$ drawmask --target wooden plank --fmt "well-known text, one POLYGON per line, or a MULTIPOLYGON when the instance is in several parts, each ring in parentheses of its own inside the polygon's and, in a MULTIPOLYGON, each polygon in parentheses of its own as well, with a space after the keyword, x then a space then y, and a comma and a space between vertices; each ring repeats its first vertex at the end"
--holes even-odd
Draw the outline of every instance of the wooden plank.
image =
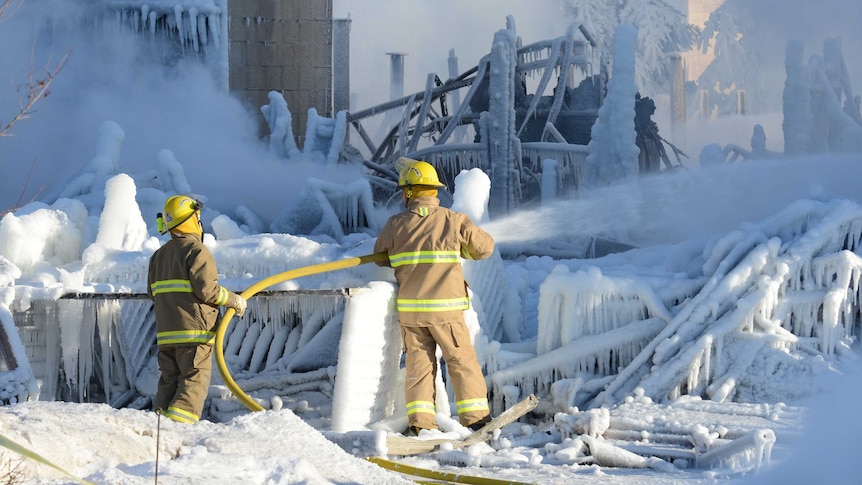
POLYGON ((514 422, 535 408, 540 400, 533 394, 505 411, 493 419, 480 429, 472 433, 463 440, 451 439, 423 439, 392 434, 387 436, 387 455, 412 455, 432 452, 442 445, 450 442, 454 449, 460 449, 492 438, 494 431, 514 422))

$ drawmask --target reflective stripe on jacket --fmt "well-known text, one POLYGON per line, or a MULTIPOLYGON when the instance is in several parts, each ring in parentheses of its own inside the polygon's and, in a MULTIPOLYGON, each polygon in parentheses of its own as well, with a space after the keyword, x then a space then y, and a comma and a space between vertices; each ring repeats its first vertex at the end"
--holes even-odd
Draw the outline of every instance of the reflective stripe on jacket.
POLYGON ((215 260, 197 234, 178 234, 153 254, 149 263, 147 293, 153 301, 156 318, 157 342, 159 346, 212 344, 215 335, 214 330, 219 314, 218 307, 226 304, 234 293, 218 284, 218 274, 215 260))
POLYGON ((410 201, 407 210, 390 217, 379 234, 373 252, 387 252, 390 260, 376 263, 382 266, 392 266, 398 284, 397 307, 401 324, 411 326, 425 326, 450 320, 469 308, 467 290, 461 266, 461 256, 473 259, 484 259, 492 254, 494 247, 493 239, 489 234, 474 224, 467 215, 440 206, 437 197, 419 197, 410 201))

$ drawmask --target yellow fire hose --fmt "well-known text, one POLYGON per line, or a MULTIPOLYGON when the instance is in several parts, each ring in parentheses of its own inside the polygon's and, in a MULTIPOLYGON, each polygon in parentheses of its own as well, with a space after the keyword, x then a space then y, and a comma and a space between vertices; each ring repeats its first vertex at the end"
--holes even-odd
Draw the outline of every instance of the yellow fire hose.
MULTIPOLYGON (((7 448, 21 455, 51 467, 61 472, 81 484, 88 485, 94 485, 93 483, 80 478, 50 461, 40 455, 2 435, 0 435, 0 446, 7 448)), ((3 465, 8 465, 8 463, 4 463, 3 465)))
MULTIPOLYGON (((304 267, 273 275, 258 282, 242 292, 241 296, 247 300, 261 291, 275 284, 305 276, 343 269, 373 262, 382 261, 388 258, 388 253, 381 252, 343 260, 304 267)), ((480 477, 474 477, 423 469, 394 462, 377 457, 369 457, 368 461, 387 469, 409 475, 432 479, 436 481, 443 480, 455 483, 463 483, 485 485, 531 485, 517 482, 480 477)), ((234 309, 227 309, 218 326, 215 343, 217 367, 223 380, 232 393, 251 411, 263 411, 264 409, 241 389, 231 376, 224 359, 224 337, 231 320, 235 314, 234 309)))
POLYGON ((534 485, 528 483, 484 477, 479 477, 420 468, 375 457, 369 457, 367 460, 383 468, 408 475, 431 479, 436 481, 431 483, 440 483, 440 481, 456 483, 479 485, 534 485))
MULTIPOLYGON (((305 276, 343 269, 368 263, 386 260, 388 256, 386 252, 381 252, 348 259, 308 266, 280 273, 261 280, 242 292, 241 296, 247 300, 261 291, 275 284, 305 276)), ((265 409, 247 395, 236 383, 230 374, 224 359, 224 337, 231 320, 235 314, 235 310, 228 308, 218 326, 215 340, 216 362, 220 375, 230 391, 251 411, 262 411, 265 409)))

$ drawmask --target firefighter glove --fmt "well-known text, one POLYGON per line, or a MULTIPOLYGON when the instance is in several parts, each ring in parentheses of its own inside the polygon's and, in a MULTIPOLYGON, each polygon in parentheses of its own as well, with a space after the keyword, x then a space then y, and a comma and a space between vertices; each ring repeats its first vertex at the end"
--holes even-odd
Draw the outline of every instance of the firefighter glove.
POLYGON ((241 318, 243 316, 247 306, 247 302, 241 295, 237 294, 233 294, 230 298, 227 304, 228 307, 234 309, 236 313, 236 316, 241 318))

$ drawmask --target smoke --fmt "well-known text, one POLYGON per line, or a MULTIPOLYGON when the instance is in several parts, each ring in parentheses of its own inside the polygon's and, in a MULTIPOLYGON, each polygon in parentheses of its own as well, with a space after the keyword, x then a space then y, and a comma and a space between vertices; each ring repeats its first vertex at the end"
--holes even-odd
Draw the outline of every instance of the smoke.
POLYGON ((797 200, 807 198, 822 200, 837 198, 860 200, 862 191, 856 182, 862 175, 862 167, 858 153, 784 160, 745 162, 646 177, 632 183, 620 184, 581 193, 576 199, 562 200, 536 210, 515 214, 492 221, 482 226, 500 243, 513 243, 544 240, 568 236, 601 236, 641 246, 677 243, 691 239, 702 239, 725 234, 746 223, 756 223, 776 213, 797 200))
MULTIPOLYGON (((9 137, 0 138, 0 209, 11 208, 27 183, 26 202, 38 192, 49 195, 78 172, 93 157, 100 125, 115 120, 125 132, 120 162, 122 172, 136 173, 154 170, 159 151, 169 148, 184 167, 193 191, 208 195, 214 209, 244 203, 265 218, 276 216, 291 200, 308 176, 349 179, 353 173, 319 174, 314 167, 291 165, 272 157, 258 139, 256 119, 260 106, 247 106, 218 87, 210 72, 194 59, 165 65, 151 41, 141 43, 141 36, 97 25, 90 8, 103 7, 100 1, 32 0, 0 24, 0 78, 0 123, 8 121, 18 108, 17 87, 26 80, 32 66, 38 69, 69 54, 69 61, 52 86, 50 96, 39 103, 33 116, 14 125, 9 137)), ((428 72, 447 79, 449 50, 454 48, 461 73, 476 65, 481 57, 489 52, 494 33, 506 27, 506 17, 513 14, 517 31, 525 43, 561 36, 571 21, 564 11, 565 0, 495 0, 412 2, 393 0, 333 0, 335 18, 351 17, 351 88, 361 109, 389 100, 389 51, 407 52, 405 94, 423 90, 428 72)), ((747 0, 738 3, 757 24, 756 37, 745 41, 763 43, 769 56, 751 70, 783 69, 784 46, 791 37, 804 40, 807 56, 821 51, 826 37, 840 35, 855 93, 862 91, 862 61, 858 55, 862 41, 862 3, 855 0, 747 0)), ((724 128, 707 127, 704 132, 690 135, 691 147, 675 140, 661 122, 662 135, 684 147, 691 158, 687 163, 695 166, 700 147, 707 142, 749 144, 753 121, 747 118, 724 128)), ((770 150, 782 150, 780 120, 765 125, 770 150)), ((774 89, 781 89, 781 76, 774 89)))
MULTIPOLYGON (((758 43, 765 56, 761 61, 779 65, 783 73, 784 54, 787 41, 795 39, 801 40, 805 46, 806 58, 813 54, 822 54, 823 42, 830 37, 842 37, 843 53, 851 78, 858 84, 862 83, 862 60, 858 54, 862 47, 862 30, 859 25, 862 20, 862 3, 857 0, 734 0, 734 6, 742 12, 755 27, 752 31, 752 37, 748 42, 758 43)), ((854 92, 862 90, 861 86, 854 86, 854 92)), ((764 67, 759 65, 750 68, 757 69, 764 67)))
POLYGON ((351 18, 351 91, 358 93, 357 100, 360 109, 389 101, 389 83, 390 61, 387 52, 405 52, 405 95, 424 90, 427 73, 435 73, 443 80, 449 79, 447 59, 452 48, 458 58, 460 74, 476 66, 481 58, 490 52, 494 33, 505 28, 507 16, 511 15, 515 18, 516 31, 525 44, 565 35, 567 27, 571 21, 564 13, 564 0, 470 0, 439 0, 431 2, 407 2, 396 0, 333 0, 333 11, 335 18, 351 18))
POLYGON ((145 175, 156 170, 159 151, 171 150, 184 169, 193 192, 208 195, 211 207, 228 214, 240 203, 252 208, 261 218, 271 220, 290 204, 309 175, 346 184, 358 175, 346 169, 329 173, 311 165, 292 163, 273 157, 259 139, 256 115, 260 106, 247 106, 219 86, 212 71, 196 58, 204 55, 187 52, 187 60, 175 60, 171 52, 180 49, 176 38, 163 42, 147 33, 132 33, 94 15, 90 8, 104 8, 104 4, 63 0, 24 1, 23 7, 0 24, 0 44, 5 52, 0 58, 0 71, 5 82, 0 85, 0 121, 9 120, 18 110, 18 98, 14 87, 26 82, 32 65, 36 72, 69 54, 68 61, 51 86, 50 95, 36 104, 36 112, 28 119, 19 121, 0 143, 0 211, 14 206, 25 185, 29 184, 22 203, 37 195, 47 198, 78 173, 95 154, 98 132, 103 123, 114 120, 125 133, 119 164, 120 172, 145 175))

